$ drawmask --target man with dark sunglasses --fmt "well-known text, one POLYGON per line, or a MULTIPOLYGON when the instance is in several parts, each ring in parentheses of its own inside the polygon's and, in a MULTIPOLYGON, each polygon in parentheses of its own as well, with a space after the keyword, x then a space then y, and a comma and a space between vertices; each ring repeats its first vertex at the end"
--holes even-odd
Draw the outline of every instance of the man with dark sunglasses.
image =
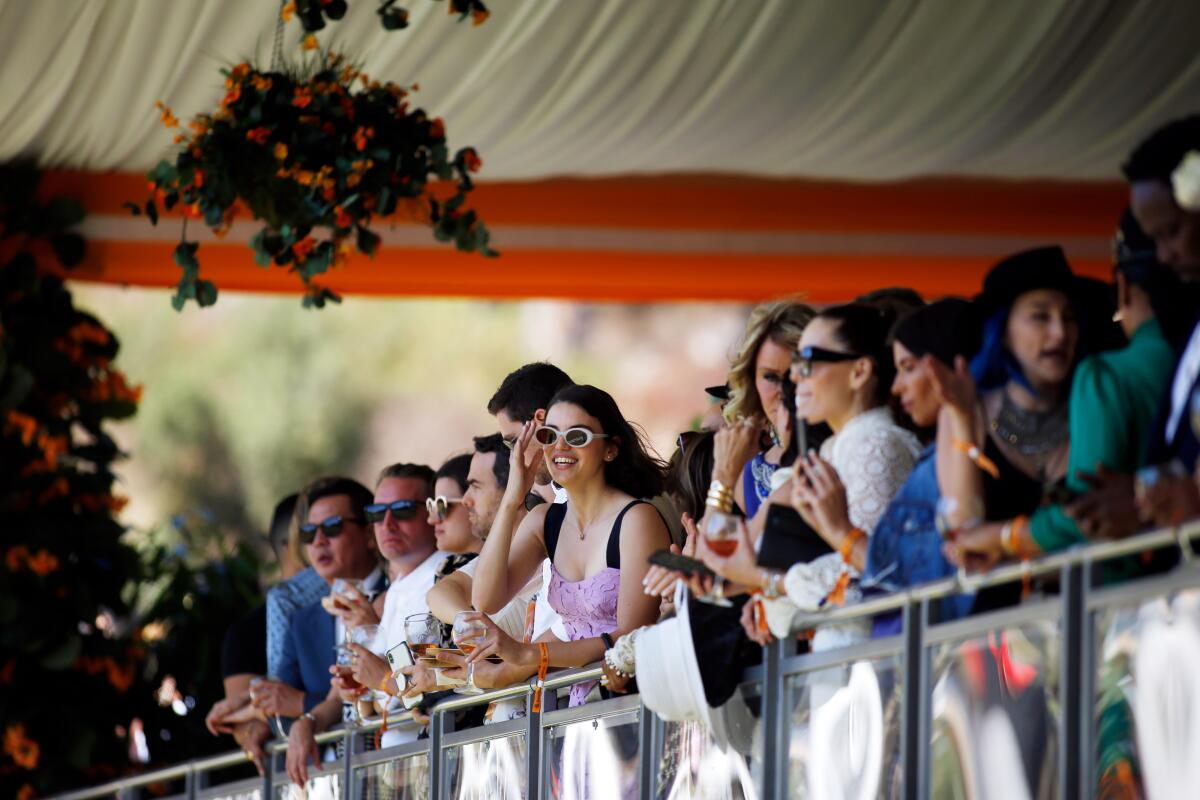
MULTIPOLYGON (((289 772, 293 774, 294 761, 305 765, 309 756, 319 757, 312 733, 342 720, 342 700, 331 691, 329 671, 335 660, 335 644, 344 638, 340 620, 328 614, 319 601, 298 609, 291 617, 276 681, 264 681, 253 689, 253 702, 262 714, 294 719, 289 736, 289 772)), ((303 491, 297 507, 298 530, 302 556, 328 585, 338 579, 363 580, 368 593, 384 587, 386 578, 381 567, 373 533, 365 518, 364 507, 374 500, 370 490, 353 479, 338 477, 317 480, 303 491)))

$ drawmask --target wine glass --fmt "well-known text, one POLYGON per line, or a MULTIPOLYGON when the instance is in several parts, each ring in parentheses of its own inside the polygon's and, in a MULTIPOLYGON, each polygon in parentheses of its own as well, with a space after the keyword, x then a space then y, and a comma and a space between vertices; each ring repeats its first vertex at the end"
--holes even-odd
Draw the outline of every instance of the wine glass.
MULTIPOLYGON (((381 625, 374 624, 355 626, 350 632, 350 642, 361 646, 373 654, 382 658, 386 649, 386 635, 381 625)), ((374 701, 387 702, 387 697, 385 693, 363 686, 363 694, 359 696, 358 704, 367 703, 374 701)), ((363 716, 360 709, 360 718, 363 716)), ((368 717, 374 714, 368 713, 368 717)))
MULTIPOLYGON (((935 524, 939 533, 945 541, 954 542, 960 531, 970 529, 983 523, 983 503, 976 497, 972 497, 970 501, 963 506, 956 497, 942 496, 937 499, 935 515, 935 524)), ((965 583, 967 575, 965 567, 960 561, 957 574, 957 579, 960 585, 965 583)))
POLYGON ((407 616, 404 625, 407 644, 416 658, 428 658, 436 655, 436 650, 444 644, 442 623, 431 614, 425 613, 407 616))
MULTIPOLYGON (((487 629, 485 624, 480 620, 467 616, 477 612, 467 611, 461 611, 456 615, 452 630, 452 638, 454 642, 464 654, 470 655, 486 635, 487 629)), ((474 665, 469 663, 467 671, 467 683, 453 690, 457 693, 470 695, 482 694, 483 690, 476 686, 473 679, 474 665)))
MULTIPOLYGON (((251 678, 249 685, 249 693, 252 703, 257 688, 264 683, 271 682, 281 682, 279 678, 275 676, 255 676, 251 678)), ((287 734, 283 726, 282 721, 279 715, 274 715, 274 723, 277 734, 281 738, 287 738, 287 734)))
MULTIPOLYGON (((703 521, 704 527, 705 546, 718 556, 726 558, 736 552, 740 535, 735 517, 711 508, 703 521)), ((732 603, 724 596, 724 580, 719 576, 715 576, 710 594, 697 599, 715 606, 724 607, 732 607, 732 603)))

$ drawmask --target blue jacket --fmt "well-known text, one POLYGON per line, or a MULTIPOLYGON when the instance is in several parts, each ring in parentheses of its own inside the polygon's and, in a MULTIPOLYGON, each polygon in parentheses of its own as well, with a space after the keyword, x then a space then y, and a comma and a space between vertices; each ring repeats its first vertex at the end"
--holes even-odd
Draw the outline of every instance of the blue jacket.
POLYGON ((329 669, 335 662, 335 618, 325 611, 318 601, 298 609, 291 615, 277 676, 283 682, 305 692, 304 710, 308 711, 329 695, 331 677, 329 669))
MULTIPOLYGON (((942 538, 936 527, 936 511, 939 492, 936 469, 936 446, 930 445, 922 454, 908 478, 895 495, 869 537, 867 559, 861 582, 863 589, 877 593, 903 590, 919 584, 944 578, 956 574, 956 568, 945 557, 942 551, 942 538)), ((969 596, 953 596, 941 601, 941 620, 956 619, 969 613, 973 598, 969 596)), ((893 630, 898 615, 886 615, 876 621, 874 635, 888 635, 898 632, 898 627, 893 630)))

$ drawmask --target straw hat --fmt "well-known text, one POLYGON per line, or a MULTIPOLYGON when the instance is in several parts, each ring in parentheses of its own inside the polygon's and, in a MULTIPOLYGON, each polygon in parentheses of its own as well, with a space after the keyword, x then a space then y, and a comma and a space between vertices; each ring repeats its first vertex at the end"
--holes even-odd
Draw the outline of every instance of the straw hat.
POLYGON ((644 704, 662 718, 669 721, 700 720, 712 731, 713 727, 711 710, 706 700, 688 618, 688 590, 682 581, 677 583, 675 598, 676 616, 646 629, 639 634, 634 643, 638 686, 644 704))
POLYGON ((858 662, 851 667, 849 681, 812 710, 809 737, 811 752, 808 770, 809 789, 812 796, 866 800, 877 796, 881 778, 884 738, 883 707, 881 692, 874 669, 868 662, 858 662))

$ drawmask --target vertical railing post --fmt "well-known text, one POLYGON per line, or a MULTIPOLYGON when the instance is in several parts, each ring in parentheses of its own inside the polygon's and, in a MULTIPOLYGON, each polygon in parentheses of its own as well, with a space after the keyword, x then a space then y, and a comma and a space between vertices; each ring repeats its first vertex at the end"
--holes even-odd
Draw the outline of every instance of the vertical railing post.
POLYGON ((918 600, 906 604, 902 609, 903 663, 901 754, 903 769, 903 796, 911 800, 928 797, 927 759, 929 732, 928 707, 926 701, 928 694, 929 671, 928 656, 925 646, 925 629, 928 623, 929 608, 928 601, 918 600))
POLYGON ((788 719, 785 682, 783 672, 784 659, 795 653, 795 640, 791 637, 773 641, 764 651, 764 682, 762 694, 763 756, 763 798, 780 798, 786 796, 787 756, 786 742, 788 719))
POLYGON ((275 762, 275 754, 271 747, 272 741, 268 740, 264 745, 264 767, 262 779, 261 800, 272 800, 273 796, 273 777, 275 762))
POLYGON ((354 723, 348 723, 345 727, 343 742, 344 761, 343 766, 343 778, 341 796, 347 800, 353 800, 355 796, 353 784, 353 766, 355 747, 358 743, 354 723))
POLYGON ((544 740, 542 726, 542 716, 545 711, 555 710, 557 703, 557 693, 551 689, 542 692, 542 710, 537 712, 533 711, 533 692, 526 695, 526 750, 527 754, 526 775, 526 799, 531 800, 539 800, 542 796, 544 768, 542 759, 544 740))
POLYGON ((195 800, 197 787, 196 786, 196 775, 193 767, 189 767, 189 768, 185 775, 185 795, 188 800, 195 800))
POLYGON ((435 709, 430 722, 430 748, 429 753, 430 775, 430 785, 429 800, 441 800, 445 795, 443 784, 445 778, 444 773, 445 766, 442 755, 444 732, 446 713, 435 709))
POLYGON ((639 798, 654 798, 657 767, 660 756, 658 746, 659 736, 658 732, 660 727, 658 718, 643 702, 639 709, 639 798))
POLYGON ((1085 680, 1086 663, 1084 628, 1087 616, 1085 600, 1085 566, 1080 564, 1062 566, 1060 585, 1062 639, 1060 643, 1060 684, 1059 689, 1060 707, 1059 732, 1061 745, 1059 749, 1059 775, 1060 797, 1071 799, 1084 797, 1084 789, 1081 778, 1089 760, 1083 751, 1083 707, 1091 707, 1091 697, 1083 693, 1090 682, 1085 680))

